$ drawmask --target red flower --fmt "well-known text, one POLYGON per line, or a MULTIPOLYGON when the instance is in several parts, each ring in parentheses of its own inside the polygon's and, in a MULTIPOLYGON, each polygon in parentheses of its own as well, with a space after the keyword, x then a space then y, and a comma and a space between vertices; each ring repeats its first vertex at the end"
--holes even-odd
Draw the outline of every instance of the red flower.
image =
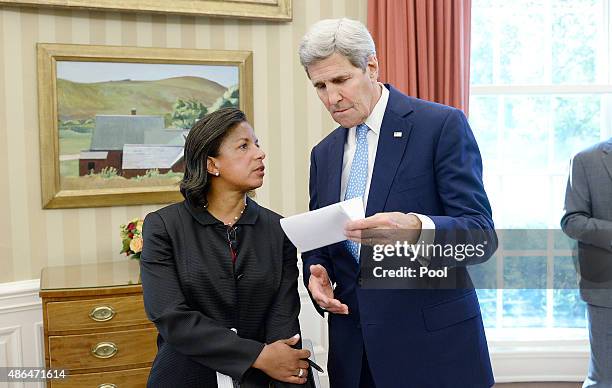
POLYGON ((128 232, 128 236, 131 240, 132 239, 134 235, 131 231, 129 234, 128 232))
POLYGON ((135 227, 136 225, 134 223, 130 223, 127 225, 127 229, 130 231, 131 231, 136 228, 135 227))

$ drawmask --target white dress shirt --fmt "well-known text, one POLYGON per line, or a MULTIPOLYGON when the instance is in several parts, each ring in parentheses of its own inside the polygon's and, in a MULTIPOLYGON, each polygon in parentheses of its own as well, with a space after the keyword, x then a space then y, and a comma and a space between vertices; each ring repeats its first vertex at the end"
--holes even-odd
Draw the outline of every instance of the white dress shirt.
MULTIPOLYGON (((382 83, 378 83, 382 90, 381 95, 370 115, 364 122, 369 128, 367 133, 368 151, 368 174, 365 192, 363 200, 364 204, 364 208, 367 208, 371 179, 373 172, 379 137, 382 123, 389 98, 389 91, 382 83)), ((344 150, 341 179, 341 194, 340 201, 344 200, 348 181, 354 155, 356 151, 356 127, 353 127, 348 130, 347 138, 344 146, 344 150)), ((430 217, 416 213, 409 213, 418 217, 422 224, 422 228, 418 243, 433 244, 435 237, 435 225, 433 221, 430 217)), ((427 267, 430 257, 420 257, 418 262, 427 267)))

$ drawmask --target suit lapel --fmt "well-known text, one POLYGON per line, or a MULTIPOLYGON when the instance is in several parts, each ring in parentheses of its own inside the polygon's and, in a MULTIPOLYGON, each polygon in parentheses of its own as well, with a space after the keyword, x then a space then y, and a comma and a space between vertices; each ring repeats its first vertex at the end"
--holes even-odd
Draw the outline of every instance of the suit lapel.
POLYGON ((608 142, 604 143, 603 149, 602 160, 607 171, 610 176, 611 179, 612 177, 612 137, 608 142))
POLYGON ((398 168, 403 158, 405 149, 409 139, 412 128, 412 124, 403 117, 413 111, 406 102, 405 97, 392 87, 389 87, 390 94, 389 99, 381 127, 374 167, 370 188, 366 212, 366 217, 377 213, 383 211, 390 189, 398 168), (395 132, 401 132, 401 137, 396 137, 395 132))
POLYGON ((342 168, 344 152, 344 147, 348 130, 340 126, 335 132, 334 136, 329 146, 329 150, 328 154, 330 159, 329 163, 329 167, 327 171, 328 176, 327 180, 328 184, 327 196, 321 205, 324 206, 340 201, 342 168))

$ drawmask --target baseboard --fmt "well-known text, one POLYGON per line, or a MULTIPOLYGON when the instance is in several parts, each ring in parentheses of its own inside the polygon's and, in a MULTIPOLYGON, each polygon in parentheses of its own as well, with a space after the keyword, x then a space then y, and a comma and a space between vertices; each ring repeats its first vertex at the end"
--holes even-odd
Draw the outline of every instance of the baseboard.
POLYGON ((491 333, 487 333, 489 341, 489 349, 496 382, 578 382, 583 381, 588 369, 589 357, 589 344, 585 329, 552 329, 519 329, 495 330, 491 333))

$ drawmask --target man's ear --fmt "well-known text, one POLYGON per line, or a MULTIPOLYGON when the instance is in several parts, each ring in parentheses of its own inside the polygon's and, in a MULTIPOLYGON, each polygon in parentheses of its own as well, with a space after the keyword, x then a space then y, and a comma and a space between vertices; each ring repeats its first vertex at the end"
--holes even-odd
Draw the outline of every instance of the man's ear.
POLYGON ((379 68, 378 61, 376 55, 370 55, 368 58, 367 65, 367 69, 369 77, 372 81, 376 82, 378 79, 379 72, 379 68))

